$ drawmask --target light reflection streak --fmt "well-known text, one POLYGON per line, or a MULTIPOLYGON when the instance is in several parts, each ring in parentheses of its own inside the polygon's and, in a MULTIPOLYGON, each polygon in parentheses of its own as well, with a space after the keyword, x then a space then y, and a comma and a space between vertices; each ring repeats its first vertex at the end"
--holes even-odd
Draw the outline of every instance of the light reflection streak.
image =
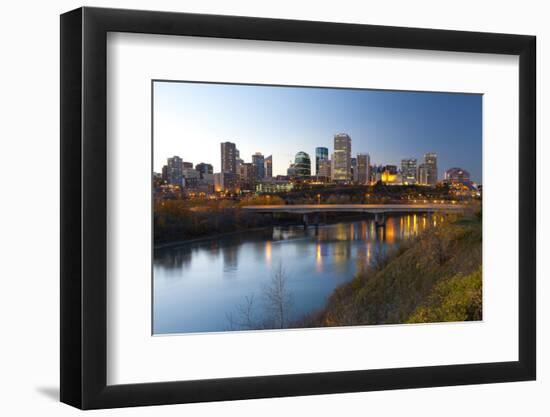
POLYGON ((265 258, 268 265, 271 265, 272 257, 272 245, 271 241, 266 241, 265 248, 265 258))
POLYGON ((321 272, 323 268, 322 267, 322 259, 321 246, 320 242, 317 242, 316 249, 316 268, 317 272, 321 272))

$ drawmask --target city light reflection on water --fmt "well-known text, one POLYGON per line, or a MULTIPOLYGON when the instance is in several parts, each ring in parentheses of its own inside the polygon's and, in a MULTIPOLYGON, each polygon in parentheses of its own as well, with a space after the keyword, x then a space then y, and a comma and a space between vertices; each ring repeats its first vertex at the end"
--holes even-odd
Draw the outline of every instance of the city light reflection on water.
POLYGON ((444 221, 443 215, 411 214, 387 217, 385 228, 377 227, 372 219, 309 227, 305 230, 302 226, 280 227, 258 231, 249 231, 209 240, 193 242, 179 246, 155 251, 153 270, 154 282, 154 334, 223 331, 228 330, 227 315, 243 302, 244 298, 253 294, 258 303, 262 303, 262 293, 272 277, 275 268, 283 267, 287 281, 287 287, 293 298, 293 316, 297 318, 322 308, 327 298, 336 287, 352 279, 355 273, 371 265, 379 255, 407 240, 444 221))

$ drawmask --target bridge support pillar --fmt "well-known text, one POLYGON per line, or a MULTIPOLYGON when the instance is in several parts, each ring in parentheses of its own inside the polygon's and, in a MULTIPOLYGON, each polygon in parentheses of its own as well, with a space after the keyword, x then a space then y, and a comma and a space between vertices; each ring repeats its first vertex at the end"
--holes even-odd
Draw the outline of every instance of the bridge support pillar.
POLYGON ((380 227, 385 228, 386 224, 386 217, 385 213, 375 213, 375 225, 377 228, 380 227))
POLYGON ((375 231, 376 239, 379 241, 385 241, 386 239, 386 228, 384 227, 376 227, 375 231))
POLYGON ((433 225, 434 213, 430 211, 426 213, 427 221, 428 221, 428 225, 431 226, 433 225))
POLYGON ((320 214, 319 212, 315 212, 313 216, 313 221, 315 226, 318 227, 320 222, 320 214))
POLYGON ((306 228, 307 230, 309 223, 309 221, 308 214, 303 214, 302 217, 302 222, 305 230, 306 228))

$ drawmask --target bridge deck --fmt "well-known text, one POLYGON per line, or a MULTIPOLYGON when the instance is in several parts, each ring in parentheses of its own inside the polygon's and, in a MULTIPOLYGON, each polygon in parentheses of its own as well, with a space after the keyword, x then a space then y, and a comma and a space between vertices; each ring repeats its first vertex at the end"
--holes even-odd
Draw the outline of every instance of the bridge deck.
POLYGON ((274 213, 278 212, 285 213, 294 213, 301 214, 327 212, 354 212, 371 213, 375 214, 380 213, 400 213, 421 212, 419 213, 454 211, 462 211, 467 207, 459 204, 308 204, 306 205, 272 205, 250 206, 243 206, 244 210, 262 213, 274 213))

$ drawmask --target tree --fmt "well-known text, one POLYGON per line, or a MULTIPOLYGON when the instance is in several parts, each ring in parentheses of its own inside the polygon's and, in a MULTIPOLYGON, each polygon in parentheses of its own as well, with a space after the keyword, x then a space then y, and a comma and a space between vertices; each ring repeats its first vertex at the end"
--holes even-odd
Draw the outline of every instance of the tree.
POLYGON ((451 239, 449 235, 446 230, 435 229, 432 235, 432 249, 434 253, 437 263, 441 266, 448 260, 450 256, 450 244, 451 239))
POLYGON ((256 307, 254 294, 245 297, 244 303, 237 305, 235 312, 225 314, 229 324, 229 330, 249 330, 283 328, 288 327, 293 303, 293 298, 286 285, 287 281, 286 274, 281 263, 274 272, 269 283, 263 288, 264 306, 264 311, 263 318, 257 320, 255 316, 256 307))
POLYGON ((272 318, 274 328, 285 328, 288 324, 293 301, 291 293, 288 290, 286 285, 287 281, 286 274, 280 262, 280 264, 272 276, 270 283, 264 289, 264 296, 266 304, 266 309, 272 318))
POLYGON ((225 314, 228 321, 230 326, 229 330, 253 330, 259 327, 254 318, 254 294, 245 297, 245 302, 237 306, 237 311, 235 316, 231 313, 225 314))

